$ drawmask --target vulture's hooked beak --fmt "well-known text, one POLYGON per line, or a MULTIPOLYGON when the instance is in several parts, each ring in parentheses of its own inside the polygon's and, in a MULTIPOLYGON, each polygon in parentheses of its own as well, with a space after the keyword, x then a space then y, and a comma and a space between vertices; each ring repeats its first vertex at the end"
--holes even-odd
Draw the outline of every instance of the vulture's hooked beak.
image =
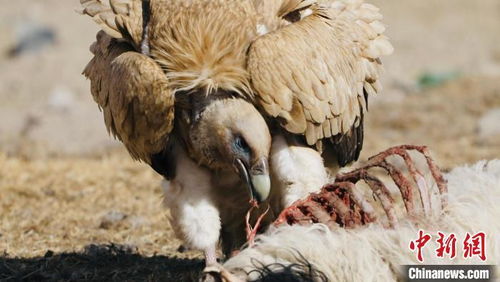
POLYGON ((268 163, 267 158, 261 158, 249 168, 247 167, 241 159, 236 159, 235 166, 238 171, 240 177, 247 186, 248 187, 251 199, 256 201, 258 204, 264 201, 268 198, 270 191, 270 186, 271 186, 269 174, 268 163))

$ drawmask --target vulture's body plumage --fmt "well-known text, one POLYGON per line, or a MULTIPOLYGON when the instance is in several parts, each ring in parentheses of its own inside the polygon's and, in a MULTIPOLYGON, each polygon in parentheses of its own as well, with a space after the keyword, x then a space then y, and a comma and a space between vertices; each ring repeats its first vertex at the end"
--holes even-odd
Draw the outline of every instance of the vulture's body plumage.
POLYGON ((380 90, 379 76, 381 69, 380 57, 393 51, 384 34, 384 26, 377 8, 361 1, 259 0, 81 0, 84 14, 90 15, 103 28, 91 48, 94 57, 83 72, 91 81, 92 95, 103 111, 107 129, 123 142, 133 158, 142 160, 165 177, 165 203, 171 209, 172 223, 178 235, 193 247, 205 250, 208 264, 215 262, 215 248, 221 237, 225 254, 238 248, 246 241, 244 216, 249 207, 249 197, 258 202, 268 202, 272 208, 265 220, 269 221, 284 207, 312 191, 318 190, 328 179, 328 173, 357 159, 363 144, 363 120, 368 98, 380 90))

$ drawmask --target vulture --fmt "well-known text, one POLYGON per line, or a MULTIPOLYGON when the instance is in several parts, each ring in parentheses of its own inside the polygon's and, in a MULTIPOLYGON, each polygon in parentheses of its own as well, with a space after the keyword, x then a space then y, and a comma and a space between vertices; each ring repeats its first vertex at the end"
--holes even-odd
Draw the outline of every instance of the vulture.
POLYGON ((124 144, 132 158, 143 161, 164 177, 164 202, 171 212, 171 223, 176 233, 189 247, 204 251, 207 265, 216 263, 216 250, 220 240, 223 253, 229 257, 246 242, 245 215, 253 202, 259 205, 259 213, 270 207, 261 227, 267 226, 282 209, 311 192, 320 189, 339 168, 358 159, 363 143, 363 124, 369 97, 380 91, 381 57, 392 52, 378 8, 360 1, 276 0, 80 0, 83 14, 90 16, 102 29, 90 49, 94 56, 84 70, 84 74, 91 82, 91 91, 94 99, 102 110, 107 130, 124 144))

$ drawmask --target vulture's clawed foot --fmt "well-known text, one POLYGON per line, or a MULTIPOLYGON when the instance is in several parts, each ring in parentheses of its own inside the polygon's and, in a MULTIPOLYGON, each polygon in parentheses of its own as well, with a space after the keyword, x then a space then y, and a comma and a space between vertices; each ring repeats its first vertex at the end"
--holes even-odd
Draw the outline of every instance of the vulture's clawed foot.
POLYGON ((350 228, 377 221, 381 214, 386 216, 388 227, 395 227, 399 221, 395 207, 398 197, 402 200, 407 215, 413 219, 417 214, 422 213, 426 216, 430 215, 432 211, 432 205, 431 192, 423 173, 417 166, 418 162, 410 156, 410 151, 414 151, 423 156, 425 165, 437 187, 442 209, 446 204, 447 183, 438 167, 434 162, 425 146, 403 145, 401 146, 393 147, 372 157, 361 167, 350 172, 338 174, 334 183, 324 186, 320 192, 311 194, 305 199, 299 200, 282 212, 274 224, 279 225, 284 223, 291 224, 301 224, 322 223, 332 228, 340 226, 350 228), (386 183, 384 176, 389 176, 399 192, 394 193, 386 183), (389 160, 391 156, 401 157, 403 162, 400 166, 396 164, 395 159, 389 160), (363 189, 358 184, 362 180, 369 189, 363 189), (380 168, 384 173, 377 173, 374 168, 380 168), (373 201, 369 201, 372 196, 373 201))
POLYGON ((202 277, 201 277, 200 281, 203 282, 241 282, 245 281, 237 277, 227 270, 221 265, 217 263, 215 264, 207 265, 203 271, 202 277))

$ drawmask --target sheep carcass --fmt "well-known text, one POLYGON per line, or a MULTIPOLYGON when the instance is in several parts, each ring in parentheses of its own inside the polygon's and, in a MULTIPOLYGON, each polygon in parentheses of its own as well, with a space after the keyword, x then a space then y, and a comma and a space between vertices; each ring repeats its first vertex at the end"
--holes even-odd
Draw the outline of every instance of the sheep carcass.
POLYGON ((453 259, 436 257, 437 241, 432 241, 422 250, 426 264, 497 264, 500 259, 500 223, 497 219, 500 215, 500 160, 483 161, 474 165, 455 168, 443 178, 430 158, 425 148, 417 146, 404 146, 391 149, 376 156, 363 167, 340 176, 337 183, 326 187, 320 193, 298 202, 283 212, 279 221, 264 234, 257 237, 255 245, 246 249, 226 262, 221 268, 213 268, 211 275, 222 275, 223 280, 234 281, 269 279, 294 281, 395 281, 404 277, 402 265, 419 264, 418 257, 409 250, 409 242, 416 239, 421 228, 435 235, 438 231, 460 235, 481 231, 486 234, 486 262, 477 257, 469 258, 459 255, 453 259), (358 198, 351 188, 360 189, 344 183, 353 183, 361 179, 379 183, 379 179, 366 172, 374 166, 383 166, 399 188, 398 197, 393 190, 390 198, 380 199, 379 204, 386 217, 376 220, 369 216, 373 212, 362 202, 367 202, 368 198, 358 198), (424 153, 424 162, 428 164, 429 171, 419 170, 414 162, 408 163, 409 155, 406 149, 416 149, 424 153), (405 172, 410 178, 393 170, 397 166, 385 158, 394 153, 402 157, 406 166, 405 172), (330 198, 330 208, 317 208, 318 199, 330 198), (330 217, 326 220, 318 213, 330 212, 330 217), (334 196, 347 195, 340 203, 334 196), (410 195, 405 183, 413 183, 410 195), (396 208, 398 200, 400 209, 406 210, 406 214, 396 208), (349 207, 341 207, 346 202, 352 202, 349 207), (338 189, 344 189, 340 194, 338 189))

